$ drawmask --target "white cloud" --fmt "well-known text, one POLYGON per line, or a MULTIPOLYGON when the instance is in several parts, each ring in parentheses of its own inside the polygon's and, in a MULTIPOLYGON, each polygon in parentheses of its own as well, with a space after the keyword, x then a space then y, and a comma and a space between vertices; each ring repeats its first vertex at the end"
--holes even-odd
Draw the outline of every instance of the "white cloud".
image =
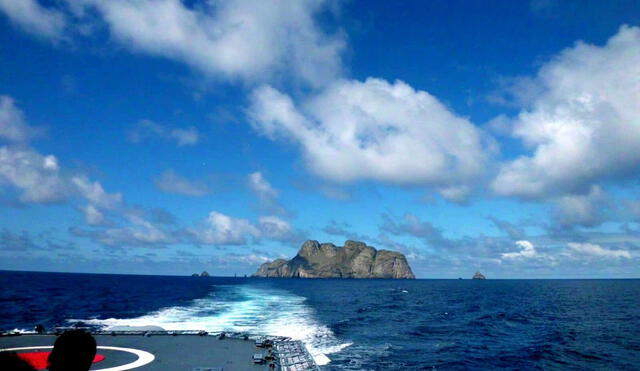
POLYGON ((257 223, 243 218, 235 218, 216 211, 212 211, 201 227, 189 229, 189 233, 193 237, 191 242, 198 243, 216 245, 243 245, 264 238, 276 241, 285 242, 301 242, 304 238, 301 232, 294 229, 288 222, 275 216, 264 216, 259 218, 257 223))
POLYGON ((14 100, 8 96, 0 96, 0 138, 3 138, 11 142, 21 143, 25 143, 33 138, 42 134, 42 130, 37 128, 32 127, 27 124, 24 118, 23 112, 16 106, 14 100))
POLYGON ((194 127, 179 128, 158 124, 149 120, 140 120, 133 128, 128 131, 127 136, 128 140, 133 143, 140 143, 145 140, 157 138, 175 142, 179 146, 189 146, 197 144, 200 139, 200 132, 194 127))
POLYGON ((41 249, 42 247, 35 243, 29 233, 25 231, 23 231, 20 233, 13 232, 7 229, 2 229, 0 232, 0 251, 11 251, 15 252, 41 249))
POLYGON ((481 131, 467 120, 452 113, 441 103, 427 92, 415 90, 403 82, 397 81, 392 84, 380 79, 369 78, 365 82, 341 80, 334 82, 328 89, 297 107, 290 97, 266 85, 254 91, 250 111, 253 127, 270 138, 285 137, 300 145, 307 167, 319 176, 335 181, 343 182, 370 179, 396 184, 437 186, 449 198, 462 199, 465 195, 467 185, 483 173, 489 156, 485 139, 481 131))
POLYGON ((248 177, 248 183, 249 187, 257 196, 260 202, 261 207, 266 211, 273 214, 286 215, 288 212, 278 201, 279 192, 267 181, 261 172, 253 172, 248 177))
POLYGON ((379 227, 383 231, 395 235, 406 235, 421 239, 430 247, 434 249, 449 249, 455 247, 458 242, 444 236, 442 229, 438 228, 428 221, 423 221, 416 215, 409 213, 405 213, 403 219, 399 220, 388 214, 382 214, 383 224, 379 227))
POLYGON ((472 191, 472 187, 467 185, 461 186, 454 186, 442 188, 438 189, 443 198, 449 201, 457 203, 464 203, 467 199, 469 195, 472 191))
POLYGON ((240 218, 234 218, 218 212, 212 211, 206 219, 204 228, 196 230, 192 230, 198 241, 205 244, 222 245, 235 245, 246 244, 249 237, 258 237, 260 233, 259 229, 254 226, 249 220, 240 218))
POLYGON ((2 97, 0 101, 0 136, 20 144, 0 147, 0 186, 9 186, 18 190, 18 201, 25 203, 44 203, 68 200, 73 196, 82 198, 88 201, 87 205, 78 209, 83 213, 87 225, 101 228, 86 231, 79 228, 71 228, 72 233, 111 246, 129 245, 134 246, 156 246, 175 242, 176 238, 171 231, 166 231, 145 219, 138 211, 126 205, 120 193, 108 193, 99 182, 90 180, 87 176, 80 174, 69 174, 62 171, 56 157, 52 155, 44 156, 27 146, 24 142, 34 136, 37 130, 33 129, 25 122, 21 111, 15 107, 12 98, 2 97), (115 222, 106 219, 104 212, 108 209, 115 222), (112 227, 115 223, 119 226, 112 227))
POLYGON ((489 220, 491 220, 498 230, 508 235, 510 239, 517 240, 521 240, 526 236, 526 232, 522 225, 518 225, 518 223, 512 223, 508 221, 499 219, 494 217, 488 217, 489 220))
POLYGON ((179 0, 119 0, 103 1, 85 0, 83 4, 97 12, 108 27, 114 39, 133 50, 184 62, 211 76, 222 76, 233 79, 238 78, 248 81, 266 81, 275 77, 279 73, 290 73, 295 77, 316 86, 333 79, 341 70, 340 54, 344 46, 343 35, 328 35, 318 28, 313 18, 324 6, 324 1, 299 1, 283 2, 272 0, 253 1, 239 0, 217 0, 195 5, 188 5, 179 0))
POLYGON ((574 193, 586 193, 594 183, 608 179, 634 176, 640 162, 640 115, 640 33, 640 28, 624 26, 601 47, 578 42, 574 47, 565 50, 542 67, 533 81, 539 88, 527 107, 514 120, 513 135, 523 141, 533 152, 531 156, 522 156, 503 165, 491 186, 498 194, 528 198, 543 198, 574 193))
POLYGON ((606 249, 597 244, 585 243, 568 243, 568 247, 573 251, 582 255, 586 255, 598 257, 611 258, 622 258, 631 259, 631 255, 629 251, 625 250, 612 250, 606 249))
POLYGON ((71 182, 75 185, 82 196, 93 204, 106 209, 114 209, 122 204, 122 195, 119 193, 115 193, 111 194, 106 192, 100 183, 96 181, 92 182, 85 176, 79 175, 81 176, 75 176, 71 178, 71 182))
POLYGON ((580 225, 586 227, 593 227, 601 224, 604 220, 604 213, 607 209, 608 205, 608 198, 604 191, 598 186, 593 186, 587 195, 567 195, 560 197, 554 201, 556 208, 555 220, 561 225, 566 226, 580 225))
POLYGON ((179 175, 173 170, 170 169, 163 172, 159 177, 154 180, 155 185, 161 190, 165 192, 189 196, 198 197, 206 195, 210 192, 208 186, 201 182, 193 181, 179 175))
POLYGON ((241 255, 243 254, 228 254, 224 256, 220 256, 216 258, 217 262, 223 265, 233 264, 252 265, 259 265, 274 259, 264 255, 254 254, 241 255))
MULTIPOLYGON (((28 140, 41 134, 41 130, 28 125, 21 110, 16 107, 12 98, 3 95, 0 99, 0 136, 18 144, 0 147, 0 185, 6 185, 16 188, 20 191, 18 200, 25 203, 45 203, 62 201, 78 193, 94 206, 111 209, 119 205, 122 201, 122 196, 118 194, 107 194, 99 182, 92 182, 84 175, 70 175, 62 172, 57 158, 52 155, 43 155, 27 145, 28 140)), ((97 221, 98 215, 86 207, 84 211, 87 220, 97 221)))
POLYGON ((43 7, 37 0, 0 0, 0 11, 4 12, 8 18, 26 32, 56 40, 61 39, 66 25, 66 20, 63 13, 56 10, 43 7))
POLYGON ((262 199, 273 199, 278 197, 278 193, 264 177, 261 172, 255 172, 248 175, 248 180, 250 188, 262 199))
MULTIPOLYGON (((131 214, 127 215, 127 217, 131 223, 131 225, 125 228, 118 230, 118 233, 112 233, 113 237, 118 237, 121 239, 135 241, 138 243, 149 244, 156 244, 171 243, 175 241, 169 234, 157 227, 157 226, 141 217, 131 214)), ((117 230, 110 230, 114 232, 117 230)))
POLYGON ((45 203, 62 201, 67 195, 67 189, 64 178, 61 176, 56 158, 52 155, 44 156, 35 151, 28 148, 21 148, 9 146, 0 147, 0 185, 8 185, 16 188, 20 190, 19 201, 27 203, 45 203))
POLYGON ((81 209, 85 217, 85 220, 88 225, 95 226, 102 225, 106 223, 106 219, 103 213, 97 208, 93 205, 90 204, 81 209))
POLYGON ((0 146, 0 185, 7 185, 17 188, 21 191, 19 198, 20 202, 33 203, 44 203, 62 201, 66 196, 67 191, 64 178, 61 174, 57 158, 52 155, 43 155, 26 145, 28 141, 42 134, 42 130, 28 125, 21 110, 15 104, 14 100, 8 96, 0 96, 0 138, 16 145, 0 146))
POLYGON ((259 225, 262 236, 273 239, 278 240, 282 240, 286 239, 293 233, 293 229, 288 222, 275 216, 265 216, 259 218, 259 225))
POLYGON ((517 252, 503 253, 501 255, 502 259, 523 259, 532 258, 538 256, 537 252, 534 246, 531 242, 525 240, 515 241, 515 245, 521 250, 517 252))
POLYGON ((120 247, 128 246, 156 247, 178 242, 173 233, 163 230, 157 226, 143 218, 132 213, 125 213, 126 225, 93 230, 86 230, 79 228, 70 228, 70 232, 79 237, 86 237, 103 245, 120 247))
POLYGON ((191 127, 184 129, 176 128, 171 130, 169 134, 173 139, 177 141, 178 146, 193 145, 197 144, 199 140, 199 133, 195 127, 191 127))

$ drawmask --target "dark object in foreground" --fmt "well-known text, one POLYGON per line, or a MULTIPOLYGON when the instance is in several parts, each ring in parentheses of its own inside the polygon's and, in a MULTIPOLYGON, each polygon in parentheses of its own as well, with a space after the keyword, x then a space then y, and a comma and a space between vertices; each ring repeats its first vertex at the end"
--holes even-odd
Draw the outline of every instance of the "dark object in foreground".
POLYGON ((71 330, 65 332, 56 339, 53 350, 49 356, 49 371, 87 371, 91 366, 96 354, 96 342, 92 335, 82 330, 71 330))
POLYGON ((34 329, 37 334, 42 334, 46 331, 43 325, 41 324, 37 324, 34 329))
POLYGON ((0 352, 0 370, 15 371, 35 371, 35 369, 26 361, 19 357, 17 353, 13 352, 0 352))
POLYGON ((486 278, 482 273, 478 272, 476 272, 472 278, 472 279, 477 280, 485 280, 486 278))

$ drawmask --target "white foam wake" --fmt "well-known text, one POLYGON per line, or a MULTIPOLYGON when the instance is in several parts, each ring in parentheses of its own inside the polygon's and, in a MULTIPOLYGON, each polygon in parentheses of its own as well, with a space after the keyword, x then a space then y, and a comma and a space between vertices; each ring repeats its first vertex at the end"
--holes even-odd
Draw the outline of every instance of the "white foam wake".
POLYGON ((327 354, 336 353, 352 343, 341 343, 328 327, 318 322, 313 309, 305 304, 305 298, 282 290, 247 286, 216 286, 214 291, 210 296, 192 301, 190 305, 165 308, 137 318, 123 319, 112 318, 101 320, 97 319, 81 320, 74 319, 69 321, 80 321, 107 329, 114 326, 146 326, 153 325, 160 326, 168 330, 194 330, 244 332, 261 335, 287 336, 295 340, 302 340, 318 365, 323 365, 330 362, 327 354))

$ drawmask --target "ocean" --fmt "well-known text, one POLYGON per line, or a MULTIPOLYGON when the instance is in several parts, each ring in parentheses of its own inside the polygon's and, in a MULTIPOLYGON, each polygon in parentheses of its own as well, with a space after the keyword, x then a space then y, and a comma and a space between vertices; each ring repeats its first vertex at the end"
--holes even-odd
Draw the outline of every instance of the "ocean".
POLYGON ((187 329, 242 331, 258 334, 282 335, 303 341, 323 370, 473 370, 502 369, 525 370, 563 370, 640 369, 640 280, 329 280, 113 275, 13 272, 0 272, 0 330, 31 330, 38 322, 48 327, 78 324, 102 329, 115 325, 159 325, 168 330, 187 329))

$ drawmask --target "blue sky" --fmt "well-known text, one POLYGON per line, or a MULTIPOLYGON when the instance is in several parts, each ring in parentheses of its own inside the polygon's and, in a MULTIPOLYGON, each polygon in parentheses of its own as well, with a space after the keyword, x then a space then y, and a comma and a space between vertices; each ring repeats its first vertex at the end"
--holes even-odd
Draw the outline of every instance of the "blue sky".
POLYGON ((205 270, 217 275, 250 274, 264 261, 293 256, 305 238, 337 243, 356 238, 376 247, 404 252, 418 278, 466 278, 478 270, 497 278, 640 277, 640 200, 638 196, 640 149, 640 6, 637 1, 402 1, 198 1, 156 0, 72 1, 0 0, 0 269, 155 274, 185 274, 205 270))

